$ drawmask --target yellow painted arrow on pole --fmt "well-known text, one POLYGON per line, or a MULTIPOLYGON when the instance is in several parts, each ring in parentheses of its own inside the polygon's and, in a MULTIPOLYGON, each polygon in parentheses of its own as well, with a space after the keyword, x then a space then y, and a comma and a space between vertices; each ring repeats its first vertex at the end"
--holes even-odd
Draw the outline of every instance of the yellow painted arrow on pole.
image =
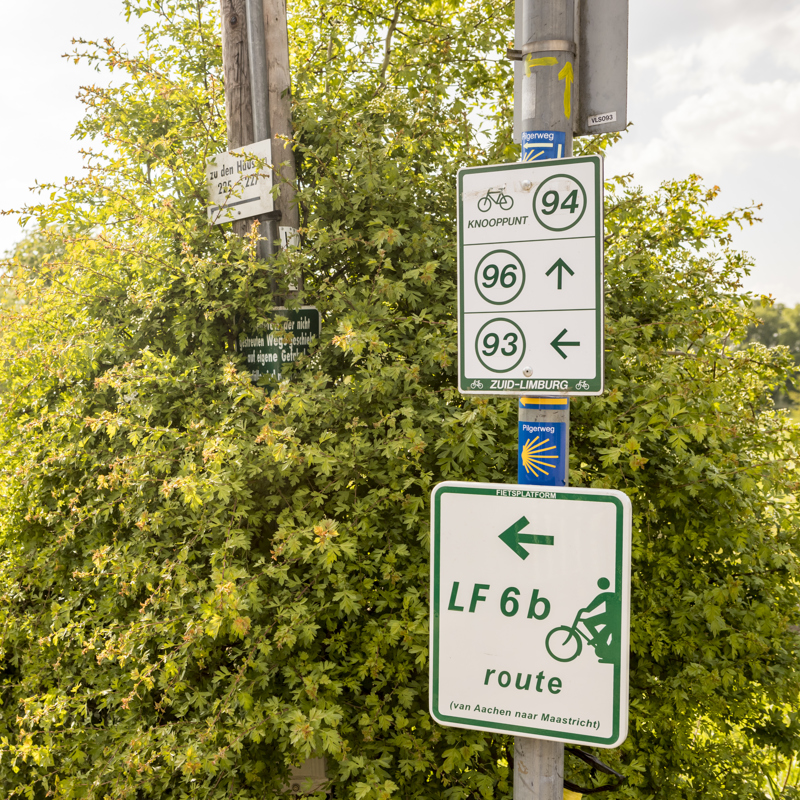
POLYGON ((533 58, 529 53, 525 59, 526 72, 525 73, 526 77, 531 77, 533 67, 538 66, 549 66, 558 64, 558 60, 553 57, 549 57, 533 58))
MULTIPOLYGON (((558 74, 558 80, 565 80, 564 105, 565 116, 568 120, 571 116, 571 87, 574 80, 574 74, 572 62, 567 61, 558 74)), ((530 77, 533 73, 533 68, 537 66, 552 66, 558 64, 558 58, 550 57, 533 58, 530 54, 525 57, 525 76, 530 77)))
POLYGON ((565 116, 568 120, 571 116, 571 85, 574 79, 573 67, 571 62, 567 61, 563 68, 561 70, 558 75, 559 80, 565 80, 564 106, 565 116))

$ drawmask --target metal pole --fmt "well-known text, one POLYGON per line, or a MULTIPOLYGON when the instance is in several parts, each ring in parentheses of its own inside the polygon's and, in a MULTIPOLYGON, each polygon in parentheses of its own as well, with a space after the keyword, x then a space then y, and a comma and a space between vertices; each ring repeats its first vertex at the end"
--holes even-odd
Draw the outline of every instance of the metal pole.
MULTIPOLYGON (((522 106, 522 158, 526 161, 526 144, 533 154, 533 144, 548 141, 547 133, 554 133, 552 149, 543 157, 568 157, 572 155, 575 64, 577 48, 575 0, 517 0, 522 6, 522 40, 515 44, 523 53, 522 106)), ((514 800, 563 800, 564 744, 519 736, 514 741, 514 800)), ((560 422, 566 424, 566 447, 562 457, 568 460, 569 424, 569 408, 535 411, 526 407, 520 402, 519 422, 560 422)), ((568 461, 563 484, 568 484, 568 461)))
MULTIPOLYGON (((563 800, 564 760, 564 743, 526 737, 516 736, 514 740, 514 771, 513 794, 514 800, 563 800)), ((520 398, 518 415, 519 423, 543 423, 556 429, 552 440, 557 443, 563 430, 565 441, 563 448, 559 445, 558 452, 565 465, 563 476, 557 485, 568 485, 569 469, 569 398, 558 399, 539 397, 520 398)), ((540 483, 537 479, 525 473, 524 468, 520 463, 518 478, 519 483, 540 483)))
POLYGON ((521 126, 524 150, 526 134, 552 132, 564 136, 563 151, 554 150, 543 157, 555 158, 572 156, 573 122, 577 94, 575 90, 577 45, 575 0, 518 0, 522 5, 522 42, 517 43, 523 55, 523 70, 521 108, 521 126))
POLYGON ((516 736, 514 740, 514 766, 515 770, 513 792, 514 800, 563 800, 563 781, 564 747, 562 743, 516 736))
MULTIPOLYGON (((250 84, 254 141, 258 142, 271 138, 270 125, 269 93, 269 73, 267 59, 263 12, 261 0, 246 0, 247 40, 251 79, 250 84)), ((275 241, 278 237, 274 219, 262 215, 259 219, 261 237, 258 242, 257 251, 258 257, 267 260, 275 254, 275 241)))
POLYGON ((265 40, 263 13, 260 0, 246 0, 247 31, 248 51, 251 73, 251 81, 250 85, 253 121, 253 133, 255 141, 261 141, 270 138, 269 97, 269 79, 265 40))

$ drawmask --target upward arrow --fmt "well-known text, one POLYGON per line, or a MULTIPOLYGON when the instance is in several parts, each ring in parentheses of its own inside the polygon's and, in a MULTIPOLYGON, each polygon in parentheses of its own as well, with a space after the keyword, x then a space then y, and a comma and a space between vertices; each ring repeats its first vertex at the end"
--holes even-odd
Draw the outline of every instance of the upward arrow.
POLYGON ((545 535, 525 534, 520 532, 530 523, 524 515, 516 522, 499 535, 500 540, 514 551, 518 556, 524 560, 528 557, 529 553, 521 544, 529 544, 554 545, 554 537, 545 535))
POLYGON ((563 271, 566 270, 570 275, 574 275, 574 272, 560 257, 546 273, 546 277, 550 275, 557 269, 558 270, 557 277, 557 289, 562 290, 562 283, 563 271))
POLYGON ((572 63, 567 61, 564 66, 558 74, 558 78, 565 81, 564 104, 565 116, 568 120, 571 116, 571 85, 574 79, 574 75, 572 63))

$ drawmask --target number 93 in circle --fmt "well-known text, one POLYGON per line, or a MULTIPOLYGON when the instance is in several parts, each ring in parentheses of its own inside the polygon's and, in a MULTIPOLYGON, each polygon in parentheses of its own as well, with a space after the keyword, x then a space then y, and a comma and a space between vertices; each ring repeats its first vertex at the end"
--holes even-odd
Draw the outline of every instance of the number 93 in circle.
POLYGON ((488 370, 495 373, 503 373, 508 372, 518 366, 524 357, 526 345, 524 335, 520 327, 509 319, 497 318, 489 321, 480 328, 476 340, 476 350, 479 361, 488 370))
POLYGON ((565 231, 577 225, 583 217, 586 210, 587 202, 586 192, 582 184, 572 176, 564 174, 552 175, 538 187, 533 200, 533 209, 536 219, 542 226, 551 231, 565 231))
POLYGON ((513 253, 507 250, 495 250, 485 255, 478 264, 475 275, 475 285, 482 298, 491 304, 498 305, 509 303, 518 297, 525 285, 525 270, 521 260, 513 253))

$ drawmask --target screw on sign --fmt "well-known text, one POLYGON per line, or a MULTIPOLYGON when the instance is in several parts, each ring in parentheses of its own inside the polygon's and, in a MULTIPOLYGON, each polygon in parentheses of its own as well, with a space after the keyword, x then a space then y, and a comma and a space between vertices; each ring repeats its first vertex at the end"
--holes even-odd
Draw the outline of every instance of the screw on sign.
POLYGON ((431 507, 432 555, 431 586, 431 713, 440 724, 615 748, 626 737, 630 576, 630 500, 617 491, 519 485, 446 482, 434 488, 431 507))

